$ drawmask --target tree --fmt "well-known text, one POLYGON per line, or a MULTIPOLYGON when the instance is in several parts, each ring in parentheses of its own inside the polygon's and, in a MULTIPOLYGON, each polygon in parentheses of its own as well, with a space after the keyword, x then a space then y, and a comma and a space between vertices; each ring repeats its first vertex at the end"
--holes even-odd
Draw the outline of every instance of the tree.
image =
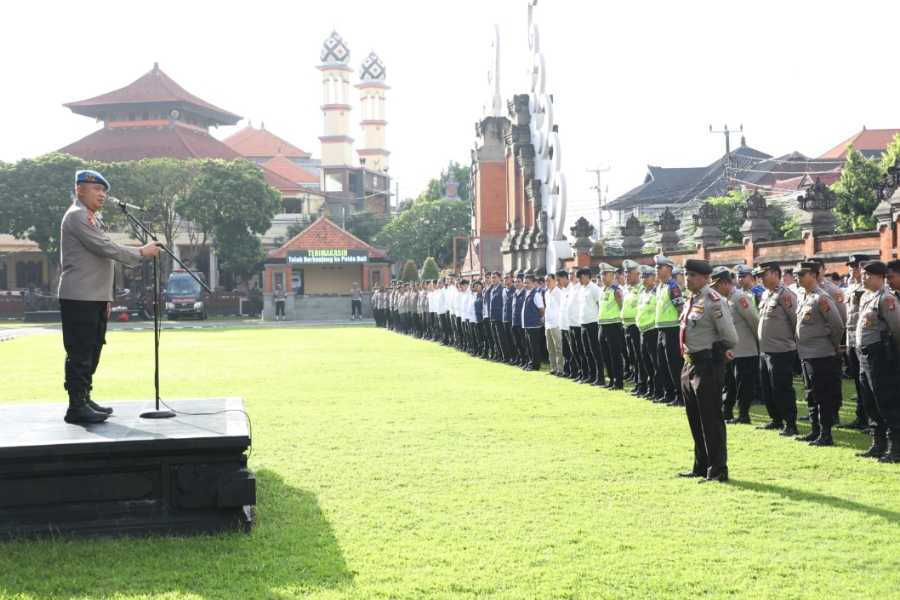
POLYGON ((89 167, 88 163, 76 157, 55 153, 32 159, 25 159, 0 170, 0 228, 21 239, 28 239, 36 243, 46 255, 52 264, 57 264, 59 259, 59 245, 60 225, 63 215, 71 204, 74 187, 75 171, 89 167))
POLYGON ((422 280, 435 280, 439 278, 440 274, 440 270, 434 257, 428 256, 423 264, 422 271, 422 280))
POLYGON ((879 201, 876 192, 882 176, 882 171, 877 162, 867 158, 851 147, 848 152, 839 180, 832 185, 832 189, 837 195, 838 201, 834 210, 837 220, 837 231, 841 233, 874 229, 876 224, 872 214, 879 201))
POLYGON ((466 166, 462 166, 457 162, 451 161, 446 170, 442 171, 439 177, 430 179, 425 191, 419 196, 418 200, 439 200, 446 197, 446 187, 447 181, 451 172, 455 175, 458 185, 458 194, 461 200, 466 202, 470 202, 470 167, 466 166))
POLYGON ((898 163, 900 159, 900 134, 897 133, 882 155, 879 165, 879 167, 882 173, 886 173, 889 168, 898 163))
POLYGON ((201 232, 204 244, 209 238, 213 241, 223 270, 228 270, 245 279, 254 272, 263 257, 261 245, 258 238, 270 228, 272 219, 280 207, 281 199, 279 192, 266 184, 262 171, 254 164, 244 160, 231 161, 215 160, 205 160, 199 163, 197 177, 189 194, 179 204, 177 211, 201 232))
POLYGON ((446 265, 451 261, 453 253, 452 245, 454 236, 469 236, 471 221, 471 209, 469 203, 452 200, 417 200, 411 208, 399 214, 380 231, 375 238, 377 245, 386 248, 395 259, 414 259, 418 264, 430 256, 434 257, 439 265, 446 265))
POLYGON ((418 277, 418 269, 415 261, 410 259, 406 261, 401 272, 401 280, 407 282, 417 282, 419 278, 418 277))
POLYGON ((348 216, 346 220, 346 229, 352 234, 366 243, 370 243, 377 233, 382 229, 385 224, 386 220, 384 216, 369 212, 360 212, 348 216))
MULTIPOLYGON (((740 229, 745 219, 746 199, 744 193, 738 190, 733 190, 724 196, 708 198, 706 201, 717 208, 720 219, 719 227, 723 235, 723 245, 741 245, 743 240, 743 234, 740 229)), ((773 240, 786 238, 783 227, 788 221, 796 225, 792 219, 788 219, 784 210, 781 206, 768 204, 768 220, 772 226, 773 240)))

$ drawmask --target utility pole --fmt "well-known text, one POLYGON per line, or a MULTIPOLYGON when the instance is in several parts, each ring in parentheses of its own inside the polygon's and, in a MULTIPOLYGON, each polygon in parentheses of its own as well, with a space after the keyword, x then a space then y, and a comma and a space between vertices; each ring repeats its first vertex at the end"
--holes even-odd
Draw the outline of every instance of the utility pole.
MULTIPOLYGON (((726 155, 730 155, 730 135, 732 132, 726 124, 722 130, 713 130, 713 127, 710 123, 709 128, 709 132, 713 134, 721 134, 725 136, 726 155)), ((745 142, 743 135, 743 124, 741 124, 738 131, 742 134, 741 138, 743 146, 745 142)))
POLYGON ((596 178, 596 185, 589 187, 593 190, 596 190, 598 197, 598 225, 596 230, 598 239, 602 239, 604 234, 603 227, 603 214, 605 205, 604 192, 602 186, 602 174, 610 171, 612 167, 608 166, 602 168, 598 167, 591 169, 586 169, 587 172, 595 174, 596 178))

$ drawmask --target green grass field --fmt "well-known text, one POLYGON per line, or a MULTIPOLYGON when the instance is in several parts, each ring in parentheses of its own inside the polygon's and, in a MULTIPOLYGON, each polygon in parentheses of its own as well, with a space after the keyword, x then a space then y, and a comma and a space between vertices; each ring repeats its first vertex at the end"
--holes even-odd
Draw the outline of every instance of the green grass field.
MULTIPOLYGON (((684 411, 479 360, 443 347, 370 328, 317 328, 164 332, 163 397, 242 395, 253 418, 254 446, 250 463, 258 477, 258 523, 252 533, 192 538, 15 541, 0 544, 0 599, 91 598, 240 599, 275 598, 898 598, 900 589, 900 468, 853 457, 868 441, 858 433, 840 432, 836 447, 815 449, 748 426, 728 426, 731 483, 702 485, 673 476, 691 465, 691 440, 684 411)), ((63 399, 61 341, 56 333, 0 343, 4 377, 0 402, 43 402, 63 399)), ((151 398, 151 332, 112 332, 94 390, 97 400, 151 398)))

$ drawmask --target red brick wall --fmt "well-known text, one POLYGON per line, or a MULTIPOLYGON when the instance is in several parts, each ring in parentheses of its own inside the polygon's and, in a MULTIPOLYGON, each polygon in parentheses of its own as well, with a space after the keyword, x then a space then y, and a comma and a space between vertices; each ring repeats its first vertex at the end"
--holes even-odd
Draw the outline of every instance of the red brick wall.
POLYGON ((505 234, 505 227, 507 216, 507 183, 506 164, 502 162, 483 162, 478 165, 476 201, 475 210, 475 230, 478 235, 505 234))

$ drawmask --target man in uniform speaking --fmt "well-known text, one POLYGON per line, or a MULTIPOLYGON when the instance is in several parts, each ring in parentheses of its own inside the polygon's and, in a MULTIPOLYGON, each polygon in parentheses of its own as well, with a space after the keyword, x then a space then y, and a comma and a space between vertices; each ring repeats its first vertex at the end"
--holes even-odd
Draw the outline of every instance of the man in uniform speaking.
POLYGON ((65 416, 65 422, 87 424, 104 422, 113 411, 95 404, 90 397, 93 375, 97 368, 105 338, 107 323, 113 295, 114 260, 129 266, 137 266, 143 257, 157 256, 161 245, 156 241, 138 248, 119 245, 112 241, 102 229, 98 214, 107 198, 109 183, 99 172, 88 170, 76 172, 75 195, 72 204, 62 219, 60 240, 61 268, 58 291, 61 313, 64 346, 66 351, 65 372, 65 385, 69 398, 69 407, 65 416))

